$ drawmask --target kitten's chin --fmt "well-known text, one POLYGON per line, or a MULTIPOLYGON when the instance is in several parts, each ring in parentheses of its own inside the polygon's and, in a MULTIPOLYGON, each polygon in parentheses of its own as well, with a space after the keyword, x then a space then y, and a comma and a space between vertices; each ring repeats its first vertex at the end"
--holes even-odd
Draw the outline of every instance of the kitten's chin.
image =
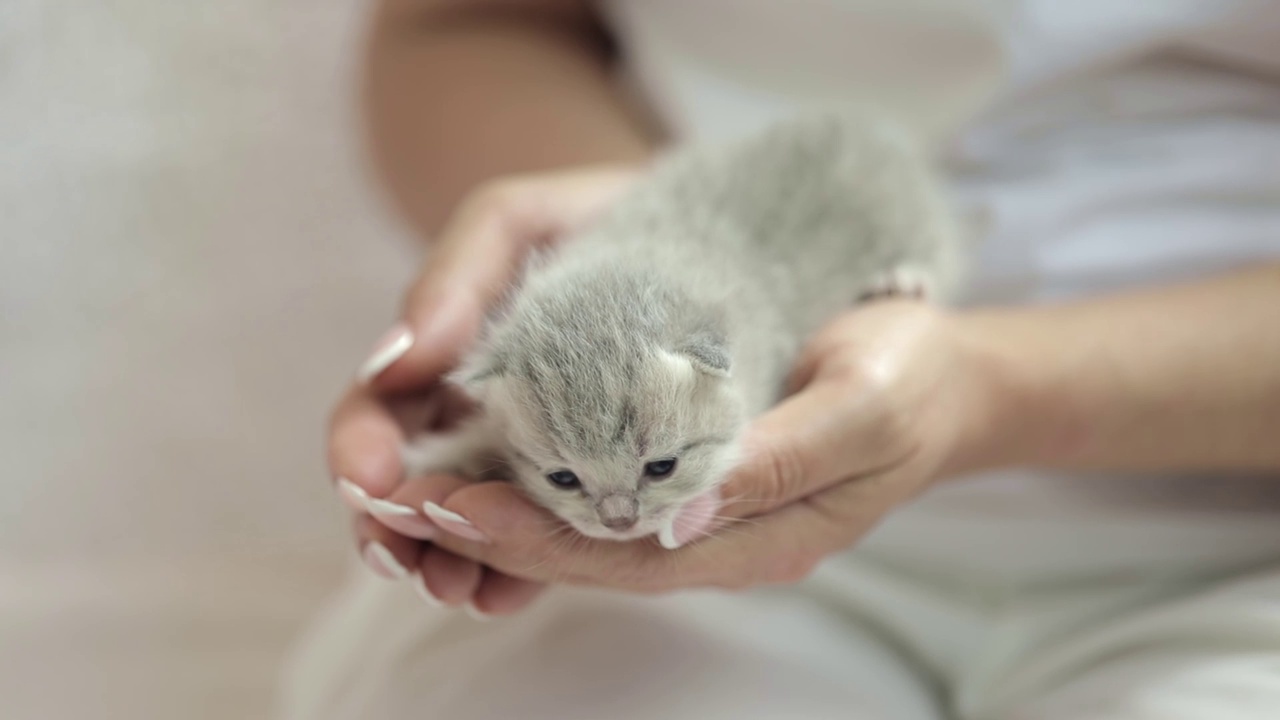
POLYGON ((625 542, 656 535, 658 542, 667 549, 676 549, 709 532, 714 524, 721 503, 719 488, 715 486, 670 510, 644 520, 631 529, 620 531, 593 524, 583 527, 575 523, 571 523, 578 532, 591 538, 618 542, 625 542))
POLYGON ((591 538, 596 539, 619 542, 625 542, 639 539, 660 533, 665 521, 669 523, 670 519, 664 520, 655 519, 651 521, 638 524, 634 527, 623 531, 614 530, 600 526, 593 526, 583 527, 573 523, 574 528, 581 534, 591 538))

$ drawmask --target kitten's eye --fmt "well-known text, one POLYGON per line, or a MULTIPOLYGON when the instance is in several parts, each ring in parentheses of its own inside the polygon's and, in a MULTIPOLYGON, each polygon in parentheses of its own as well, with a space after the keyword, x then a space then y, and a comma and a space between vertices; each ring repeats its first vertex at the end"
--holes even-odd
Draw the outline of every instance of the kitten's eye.
POLYGON ((581 483, 578 477, 572 471, 562 470, 547 475, 546 477, 549 482, 557 488, 567 490, 576 489, 581 487, 581 483))
POLYGON ((669 458, 647 463, 644 467, 644 475, 652 479, 660 479, 668 477, 674 470, 678 461, 673 458, 669 458))

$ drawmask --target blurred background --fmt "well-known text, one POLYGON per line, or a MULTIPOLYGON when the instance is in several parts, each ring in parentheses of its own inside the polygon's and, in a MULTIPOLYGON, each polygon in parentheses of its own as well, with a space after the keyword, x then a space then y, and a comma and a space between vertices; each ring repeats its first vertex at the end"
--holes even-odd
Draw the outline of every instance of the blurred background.
POLYGON ((361 36, 369 3, 247 0, 195 3, 146 0, 1 0, 0 5, 0 510, 0 716, 6 720, 267 718, 280 661, 297 631, 338 580, 348 554, 343 513, 331 494, 323 461, 322 430, 328 405, 391 316, 414 261, 415 247, 379 201, 361 155, 356 92, 361 36))

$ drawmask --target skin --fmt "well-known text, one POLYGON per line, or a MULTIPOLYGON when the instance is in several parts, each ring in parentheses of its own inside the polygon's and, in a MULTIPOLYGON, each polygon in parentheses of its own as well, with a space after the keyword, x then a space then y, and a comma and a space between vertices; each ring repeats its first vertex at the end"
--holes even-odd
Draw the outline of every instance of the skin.
MULTIPOLYGON (((575 0, 381 0, 376 9, 367 46, 364 88, 370 150, 383 183, 400 211, 427 241, 433 257, 406 297, 402 317, 418 339, 402 359, 379 376, 373 386, 353 382, 334 411, 329 430, 329 464, 333 476, 347 478, 376 498, 408 493, 405 507, 421 508, 418 498, 441 492, 402 482, 398 449, 404 437, 399 410, 383 398, 390 392, 414 393, 411 405, 430 404, 428 388, 448 369, 478 327, 484 308, 508 278, 511 260, 536 243, 584 217, 621 189, 656 146, 653 134, 631 113, 607 74, 608 52, 588 3, 575 0), (565 166, 599 168, 533 181, 522 178, 565 166)), ((378 537, 406 567, 420 566, 432 592, 453 606, 473 599, 475 606, 489 613, 513 612, 534 599, 541 585, 514 579, 398 535, 359 510, 352 520, 361 549, 378 537)))
POLYGON ((356 520, 358 543, 380 542, 448 604, 471 603, 484 613, 516 612, 550 581, 650 592, 702 586, 734 588, 798 581, 827 555, 851 546, 892 509, 942 479, 1011 466, 1081 470, 1251 472, 1280 471, 1280 332, 1272 316, 1280 303, 1280 265, 1264 265, 1209 279, 1059 305, 952 312, 909 301, 879 302, 851 311, 813 337, 795 369, 791 397, 752 424, 745 459, 723 490, 722 531, 673 552, 648 542, 614 543, 564 537, 553 518, 507 485, 436 476, 401 482, 395 449, 400 433, 387 394, 412 390, 429 399, 433 383, 474 336, 481 314, 531 244, 546 242, 608 203, 637 171, 629 169, 650 147, 609 90, 593 45, 562 30, 590 27, 561 3, 542 8, 563 24, 494 22, 501 44, 472 24, 421 44, 401 79, 412 78, 428 128, 398 135, 379 124, 375 99, 373 131, 387 147, 402 147, 405 169, 386 173, 403 205, 435 239, 437 253, 408 294, 403 318, 416 335, 410 351, 367 384, 355 383, 334 413, 330 437, 330 467, 377 496, 414 508, 427 499, 469 520, 470 528, 440 521, 426 544, 361 515, 356 520), (487 103, 515 102, 499 88, 518 68, 520 74, 541 72, 577 113, 530 112, 547 125, 530 125, 508 116, 521 139, 505 148, 517 178, 486 184, 459 202, 449 193, 503 171, 497 151, 473 134, 463 111, 442 113, 440 100, 485 77, 487 103), (612 163, 618 168, 528 174, 544 158, 549 166, 612 163), (438 234, 428 221, 455 201, 458 206, 438 234), (432 53, 452 53, 448 72, 431 71, 432 53), (448 147, 452 163, 429 162, 433 143, 448 147), (559 162, 552 146, 556 138, 573 138, 559 162), (600 142, 584 149, 573 130, 600 142))

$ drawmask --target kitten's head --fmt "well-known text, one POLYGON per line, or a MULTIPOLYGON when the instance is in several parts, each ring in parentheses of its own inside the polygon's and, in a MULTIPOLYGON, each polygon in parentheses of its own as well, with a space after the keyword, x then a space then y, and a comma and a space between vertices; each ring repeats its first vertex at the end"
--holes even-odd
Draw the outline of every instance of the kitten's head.
POLYGON ((714 488, 732 466, 745 417, 740 395, 732 379, 728 343, 716 324, 686 308, 671 313, 671 303, 654 302, 636 323, 635 309, 617 316, 594 299, 564 292, 551 302, 524 304, 498 325, 489 340, 454 377, 478 400, 510 446, 512 472, 527 494, 586 536, 622 541, 660 532, 690 500, 714 488))

